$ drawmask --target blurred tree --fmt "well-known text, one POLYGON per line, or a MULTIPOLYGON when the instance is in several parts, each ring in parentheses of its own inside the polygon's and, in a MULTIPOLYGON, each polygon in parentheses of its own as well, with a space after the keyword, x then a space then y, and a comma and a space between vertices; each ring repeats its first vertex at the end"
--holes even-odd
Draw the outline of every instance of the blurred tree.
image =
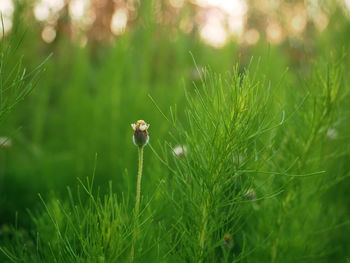
POLYGON ((91 0, 91 8, 94 15, 94 20, 88 32, 88 36, 89 40, 93 43, 102 41, 107 39, 108 40, 111 36, 111 28, 110 30, 111 21, 115 8, 115 2, 111 0, 91 0))

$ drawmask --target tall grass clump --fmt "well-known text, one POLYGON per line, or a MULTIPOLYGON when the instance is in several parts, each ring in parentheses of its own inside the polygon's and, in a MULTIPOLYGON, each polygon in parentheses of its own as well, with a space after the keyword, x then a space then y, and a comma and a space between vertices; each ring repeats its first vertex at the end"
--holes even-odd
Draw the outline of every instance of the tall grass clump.
MULTIPOLYGON (((25 34, 20 30, 15 29, 13 34, 7 35, 2 30, 0 38, 0 168, 0 200, 1 212, 0 221, 3 222, 9 217, 14 218, 16 211, 13 211, 13 200, 9 200, 6 193, 8 189, 6 183, 8 179, 7 173, 8 161, 8 153, 14 142, 14 137, 18 135, 22 126, 21 124, 14 126, 8 125, 7 120, 15 115, 15 106, 21 102, 24 104, 23 100, 31 93, 33 89, 38 83, 42 74, 45 69, 45 65, 49 57, 47 57, 33 66, 28 66, 25 62, 25 56, 19 54, 19 50, 23 44, 22 41, 25 34), (11 215, 3 212, 12 210, 11 215)), ((4 22, 0 13, 0 17, 1 28, 4 29, 4 22)))
MULTIPOLYGON (((48 203, 42 200, 45 213, 39 216, 32 215, 33 222, 36 227, 34 232, 27 233, 22 231, 21 235, 17 234, 13 237, 9 237, 13 246, 5 249, 0 248, 10 261, 17 262, 119 262, 129 246, 129 242, 132 229, 127 223, 131 216, 126 212, 127 204, 127 200, 119 200, 110 185, 109 193, 102 197, 94 197, 92 194, 92 185, 88 180, 85 184, 81 183, 75 192, 68 188, 68 200, 62 202, 58 199, 54 199, 48 203), (81 201, 87 197, 87 201, 81 201)), ((12 229, 13 233, 18 233, 18 230, 12 229)))
POLYGON ((174 261, 191 262, 227 262, 238 261, 246 252, 246 237, 242 229, 248 212, 254 205, 255 194, 255 175, 247 171, 261 170, 267 157, 263 155, 269 143, 268 139, 272 129, 282 125, 284 117, 282 111, 274 115, 272 109, 272 94, 276 91, 263 79, 257 79, 255 73, 250 71, 249 67, 242 70, 237 66, 232 74, 222 76, 205 69, 200 71, 202 81, 200 86, 187 90, 186 96, 187 100, 186 122, 179 121, 173 113, 170 119, 175 129, 171 132, 173 145, 181 145, 184 152, 180 155, 175 153, 175 159, 169 164, 174 173, 169 176, 169 185, 167 194, 176 213, 175 221, 171 223, 173 229, 171 253, 169 255, 174 261))
POLYGON ((343 77, 344 56, 308 65, 310 73, 302 76, 297 86, 282 85, 292 76, 287 72, 281 79, 278 85, 273 85, 258 72, 253 73, 252 68, 236 69, 232 76, 223 77, 203 70, 201 86, 187 92, 186 121, 179 121, 173 111, 168 119, 173 125, 172 139, 169 144, 174 150, 175 160, 165 162, 171 169, 167 197, 176 212, 170 224, 176 231, 170 231, 171 244, 168 255, 173 261, 186 262, 264 262, 327 261, 338 257, 344 247, 335 231, 341 228, 346 229, 349 222, 345 211, 337 211, 337 206, 325 197, 337 186, 350 175, 347 170, 335 169, 329 165, 336 160, 340 161, 349 154, 349 149, 339 150, 335 140, 339 135, 336 126, 350 117, 348 112, 339 107, 348 96, 347 84, 343 77))
POLYGON ((277 134, 271 153, 274 157, 269 164, 270 168, 276 169, 276 173, 263 178, 275 183, 268 184, 283 187, 284 191, 277 203, 265 206, 269 203, 262 205, 262 209, 274 215, 275 220, 268 232, 263 230, 263 224, 271 221, 271 215, 265 212, 257 218, 264 219, 249 226, 256 226, 255 232, 271 236, 271 240, 264 243, 269 246, 270 252, 260 250, 264 256, 274 262, 284 261, 293 262, 298 261, 331 260, 338 253, 337 248, 340 244, 333 236, 335 229, 344 223, 342 212, 334 212, 335 204, 328 201, 325 197, 332 189, 349 176, 348 170, 336 171, 329 166, 334 159, 340 161, 345 152, 339 151, 336 140, 338 132, 336 127, 340 120, 347 118, 348 113, 340 109, 342 102, 348 95, 348 86, 343 77, 343 59, 330 59, 329 61, 313 65, 310 74, 300 86, 300 91, 293 94, 290 89, 287 90, 289 118, 284 127, 277 134))
MULTIPOLYGON (((16 104, 23 100, 32 90, 38 82, 41 73, 44 69, 44 65, 48 59, 46 59, 35 68, 31 70, 27 70, 23 63, 23 57, 18 57, 18 50, 22 43, 23 33, 17 32, 9 36, 6 36, 3 30, 0 42, 0 121, 2 122, 16 104)), ((4 28, 2 17, 1 17, 2 28, 4 28)))

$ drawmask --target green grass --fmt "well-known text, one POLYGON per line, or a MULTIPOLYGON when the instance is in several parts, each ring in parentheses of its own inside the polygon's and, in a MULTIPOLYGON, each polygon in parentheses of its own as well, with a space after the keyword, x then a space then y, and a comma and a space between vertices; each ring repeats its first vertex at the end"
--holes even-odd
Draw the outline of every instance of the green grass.
POLYGON ((270 46, 262 39, 257 46, 241 50, 234 42, 219 51, 202 44, 197 37, 179 33, 175 41, 168 41, 169 26, 157 24, 149 14, 149 6, 145 4, 139 15, 149 19, 135 22, 135 27, 118 38, 115 44, 96 48, 91 45, 83 47, 62 37, 50 45, 43 44, 39 38, 39 25, 35 23, 22 34, 25 22, 32 16, 25 14, 13 33, 1 42, 1 90, 2 98, 0 135, 11 137, 11 148, 0 148, 0 262, 129 262, 135 228, 135 262, 348 262, 350 258, 348 247, 350 226, 349 199, 347 192, 350 184, 349 147, 350 112, 348 108, 349 92, 349 21, 335 13, 326 31, 313 35, 312 52, 304 54, 307 59, 300 61, 290 56, 290 47, 270 46), (131 123, 143 118, 149 124, 150 143, 144 149, 144 156, 140 212, 134 219, 138 160, 137 147, 133 146, 131 123), (184 154, 174 155, 175 146, 181 146, 184 154), (23 75, 24 64, 30 73, 23 75), (52 58, 45 60, 52 51, 52 58))
MULTIPOLYGON (((154 152, 159 159, 152 161, 162 163, 160 181, 153 186, 153 191, 145 190, 141 201, 140 227, 135 250, 135 262, 148 262, 155 259, 159 262, 214 262, 219 260, 225 262, 252 260, 259 258, 271 262, 325 259, 335 252, 332 248, 337 242, 330 237, 329 229, 345 223, 338 218, 319 219, 329 211, 329 207, 322 204, 323 195, 331 189, 334 181, 349 175, 345 173, 333 174, 326 164, 329 157, 335 154, 328 146, 327 131, 338 118, 335 103, 340 101, 341 67, 337 63, 329 65, 326 72, 315 72, 315 77, 311 77, 297 94, 285 94, 290 98, 282 104, 285 91, 281 86, 272 87, 268 82, 259 80, 248 68, 240 73, 238 66, 231 75, 222 76, 205 70, 201 72, 202 82, 192 90, 192 94, 186 93, 185 121, 180 121, 175 110, 167 117, 163 112, 159 113, 171 127, 162 147, 163 154, 154 152), (187 150, 183 157, 174 156, 172 149, 176 144, 186 145, 187 150), (255 191, 254 195, 248 195, 249 191, 255 191), (297 126, 305 129, 296 131, 297 126)), ((111 186, 107 195, 93 193, 92 179, 80 184, 74 199, 72 191, 68 190, 69 199, 65 203, 55 198, 47 204, 43 201, 45 212, 33 217, 35 231, 19 240, 10 248, 2 248, 3 252, 15 262, 112 262, 127 261, 131 245, 133 208, 129 204, 130 190, 122 191, 119 198, 111 186)), ((143 179, 146 185, 150 186, 149 179, 155 173, 149 172, 143 179)), ((151 171, 149 164, 152 160, 145 160, 145 166, 151 171)), ((134 159, 137 166, 136 150, 134 159)), ((127 142, 132 145, 131 137, 127 142)))

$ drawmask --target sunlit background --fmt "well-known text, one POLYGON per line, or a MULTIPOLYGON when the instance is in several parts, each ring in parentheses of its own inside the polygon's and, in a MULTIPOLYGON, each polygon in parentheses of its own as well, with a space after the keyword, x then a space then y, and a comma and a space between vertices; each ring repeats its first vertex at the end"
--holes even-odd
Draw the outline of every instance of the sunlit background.
MULTIPOLYGON (((244 45, 254 45, 262 38, 266 39, 272 44, 280 44, 291 38, 299 39, 304 37, 311 30, 323 31, 327 28, 330 17, 336 9, 341 9, 347 17, 350 12, 350 0, 321 1, 317 0, 292 1, 262 0, 258 1, 248 0, 169 0, 165 1, 153 0, 152 4, 157 22, 161 24, 170 24, 175 30, 171 32, 176 36, 178 29, 187 34, 198 34, 203 42, 216 48, 223 48, 229 41, 234 41, 244 45)), ((134 22, 138 17, 139 1, 135 0, 124 1, 120 0, 38 0, 31 3, 32 16, 42 25, 41 37, 44 42, 49 43, 54 42, 58 33, 62 33, 73 40, 85 45, 90 41, 110 41, 113 35, 117 36, 122 34, 127 30, 132 30, 134 22)), ((4 32, 9 32, 12 27, 12 18, 14 10, 13 0, 0 0, 0 10, 3 15, 4 32)))
MULTIPOLYGON (((109 192, 109 181, 113 186, 113 193, 130 198, 131 205, 136 191, 137 151, 133 144, 130 124, 142 118, 150 124, 150 147, 145 148, 144 175, 142 190, 148 199, 158 186, 159 192, 172 187, 174 181, 169 169, 174 153, 178 156, 191 152, 191 145, 181 141, 174 141, 177 132, 170 123, 174 121, 186 131, 187 119, 188 98, 200 101, 196 88, 202 87, 203 69, 213 72, 210 76, 223 82, 217 83, 210 78, 205 79, 212 88, 230 87, 230 83, 223 80, 232 78, 237 91, 243 80, 250 80, 266 90, 273 101, 273 114, 266 116, 274 124, 285 118, 286 127, 281 124, 261 137, 262 144, 237 149, 233 162, 245 163, 245 154, 268 143, 262 159, 267 170, 282 172, 291 170, 291 174, 304 174, 329 170, 330 179, 337 178, 328 192, 320 192, 320 199, 314 200, 313 191, 306 192, 314 177, 305 178, 307 185, 294 193, 303 203, 291 214, 286 215, 291 223, 285 226, 295 227, 293 215, 299 216, 298 224, 309 233, 314 243, 306 238, 286 232, 279 245, 288 253, 292 249, 299 258, 304 250, 317 245, 307 253, 313 256, 326 251, 325 262, 343 262, 348 252, 349 237, 340 226, 350 218, 349 201, 349 117, 347 87, 349 82, 350 54, 350 0, 0 0, 1 23, 0 42, 0 120, 0 250, 8 236, 13 236, 8 230, 19 218, 19 226, 34 234, 31 215, 27 211, 42 211, 42 204, 36 194, 40 193, 44 200, 57 199, 67 201, 67 186, 74 188, 79 180, 84 181, 94 173, 94 187, 99 188, 102 194, 109 192), (300 157, 305 155, 305 143, 315 131, 311 130, 318 108, 333 92, 318 94, 322 87, 332 84, 325 81, 327 72, 340 82, 341 100, 333 105, 334 115, 319 133, 320 144, 331 149, 316 148, 316 152, 305 158, 305 171, 296 165, 300 157), (41 69, 32 91, 2 116, 3 105, 12 105, 12 99, 24 88, 15 86, 23 79, 23 85, 32 84, 33 70, 41 69), (324 167, 308 167, 315 157, 324 154, 324 167), (322 239, 314 232, 328 228, 329 224, 338 227, 322 233, 322 239), (335 73, 327 71, 336 63, 335 73), (322 201, 324 209, 317 210, 322 201), (309 215, 308 224, 303 222, 309 215), (302 127, 310 121, 310 126, 302 127)), ((251 246, 244 249, 245 253, 258 250, 251 262, 265 261, 260 259, 260 251, 276 244, 266 244, 265 239, 271 233, 278 236, 280 215, 261 208, 264 219, 259 232, 252 229, 251 246)), ((279 176, 269 182, 271 189, 257 181, 256 196, 259 200, 263 193, 273 194, 285 186, 279 176)), ((158 210, 160 217, 171 215, 172 211, 164 201, 165 212, 158 210)), ((253 154, 244 168, 255 169, 253 154)), ((155 194, 154 203, 159 205, 163 195, 155 194)), ((269 207, 268 199, 280 208, 276 198, 268 198, 265 207, 269 207)), ((253 214, 247 220, 260 221, 253 214)), ((319 110, 320 118, 329 112, 319 110)), ((241 95, 250 97, 251 89, 241 95)), ((251 111, 244 106, 241 113, 251 111)), ((158 224, 158 214, 152 223, 158 224)), ((0 262, 5 262, 0 251, 0 262)), ((210 147, 204 151, 210 156, 210 147)), ((316 256, 309 260, 319 261, 316 256)), ((241 242, 245 248, 245 238, 241 242)))

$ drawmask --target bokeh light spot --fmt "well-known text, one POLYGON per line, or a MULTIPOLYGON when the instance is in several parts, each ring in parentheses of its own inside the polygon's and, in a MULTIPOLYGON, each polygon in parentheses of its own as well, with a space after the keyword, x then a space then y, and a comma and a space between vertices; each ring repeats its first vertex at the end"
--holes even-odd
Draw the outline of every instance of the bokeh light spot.
POLYGON ((247 30, 247 31, 244 36, 244 38, 247 44, 252 45, 256 44, 259 40, 260 37, 260 33, 255 29, 254 28, 247 30))
POLYGON ((223 24, 222 20, 218 17, 213 16, 209 16, 205 23, 202 27, 200 31, 200 35, 203 40, 208 44, 214 47, 218 48, 223 47, 226 43, 228 39, 228 33, 223 24))
POLYGON ((274 44, 278 44, 282 42, 284 39, 284 37, 281 26, 279 24, 275 23, 271 23, 267 25, 266 31, 267 37, 270 42, 274 44))
POLYGON ((50 43, 54 41, 56 37, 56 31, 54 27, 50 26, 45 26, 43 30, 42 31, 42 35, 41 33, 42 38, 46 43, 50 43))
POLYGON ((175 8, 181 8, 184 4, 184 0, 169 0, 171 6, 175 8))
POLYGON ((307 23, 307 19, 306 16, 302 15, 299 14, 299 15, 294 16, 291 21, 291 26, 293 31, 296 32, 302 32, 305 28, 307 23))
POLYGON ((12 26, 12 17, 14 10, 14 8, 12 0, 0 0, 0 12, 2 15, 3 21, 3 25, 0 21, 0 33, 1 31, 0 38, 2 35, 3 30, 5 34, 11 30, 12 26))
POLYGON ((12 0, 1 0, 0 3, 0 13, 1 13, 5 16, 12 16, 14 10, 14 6, 13 5, 12 0))
POLYGON ((350 10, 350 0, 345 0, 344 2, 346 7, 350 10))
POLYGON ((47 20, 50 14, 50 11, 48 7, 42 4, 39 4, 34 7, 34 14, 36 19, 40 21, 44 21, 47 20))
POLYGON ((56 13, 61 10, 64 6, 64 0, 40 0, 42 1, 38 1, 36 5, 34 7, 34 14, 36 19, 40 21, 44 21, 48 19, 49 19, 50 15, 56 13))
POLYGON ((111 30, 113 34, 118 35, 122 34, 125 30, 127 23, 128 19, 127 10, 125 9, 117 9, 113 15, 111 22, 111 30))
POLYGON ((69 13, 70 15, 73 20, 79 20, 83 18, 88 7, 90 3, 90 1, 88 0, 72 0, 69 5, 69 13))

